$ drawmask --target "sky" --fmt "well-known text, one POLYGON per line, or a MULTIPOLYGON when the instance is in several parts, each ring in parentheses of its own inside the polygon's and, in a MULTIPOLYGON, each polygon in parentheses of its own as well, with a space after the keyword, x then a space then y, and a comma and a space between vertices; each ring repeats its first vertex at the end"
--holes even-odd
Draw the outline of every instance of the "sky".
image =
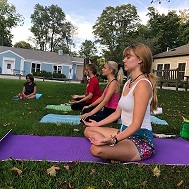
POLYGON ((167 14, 168 10, 178 10, 189 9, 189 0, 170 0, 170 2, 167 0, 162 0, 161 4, 158 3, 158 0, 151 4, 151 0, 8 0, 8 4, 13 4, 16 8, 17 13, 18 13, 24 17, 24 25, 16 27, 12 29, 13 39, 13 45, 18 42, 23 40, 31 44, 33 43, 27 39, 31 36, 32 38, 32 33, 30 32, 31 24, 32 26, 30 17, 34 12, 34 6, 39 3, 41 5, 46 6, 50 6, 53 4, 59 6, 63 11, 66 15, 66 19, 78 28, 78 34, 74 38, 74 42, 76 45, 76 51, 80 48, 82 41, 83 43, 86 39, 94 41, 94 37, 92 33, 92 27, 95 23, 97 19, 101 14, 106 7, 110 6, 114 7, 119 6, 126 4, 130 4, 136 7, 141 20, 142 24, 146 24, 148 17, 146 16, 147 12, 147 8, 152 6, 157 9, 159 13, 163 13, 167 14))

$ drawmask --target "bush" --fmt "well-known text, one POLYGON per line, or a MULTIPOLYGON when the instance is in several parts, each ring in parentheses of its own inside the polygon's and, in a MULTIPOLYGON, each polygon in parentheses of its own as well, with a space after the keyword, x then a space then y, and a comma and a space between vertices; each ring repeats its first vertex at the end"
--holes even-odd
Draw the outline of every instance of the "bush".
POLYGON ((67 77, 63 74, 59 73, 53 73, 53 78, 65 78, 67 77))
POLYGON ((43 70, 39 72, 35 72, 34 71, 33 76, 36 76, 48 78, 52 77, 52 73, 50 72, 48 72, 44 70, 43 70))

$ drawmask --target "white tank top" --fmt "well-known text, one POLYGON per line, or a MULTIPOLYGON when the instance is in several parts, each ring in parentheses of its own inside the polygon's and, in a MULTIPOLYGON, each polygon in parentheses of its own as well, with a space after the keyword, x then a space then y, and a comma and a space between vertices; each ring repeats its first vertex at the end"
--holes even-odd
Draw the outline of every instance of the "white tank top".
MULTIPOLYGON (((133 92, 138 83, 142 80, 145 80, 150 83, 151 87, 152 87, 151 83, 148 79, 144 78, 146 79, 139 79, 141 80, 137 81, 135 85, 133 85, 133 86, 129 92, 126 96, 123 96, 123 93, 120 99, 118 104, 121 109, 122 109, 121 116, 122 124, 129 127, 132 122, 133 117, 134 105, 134 99, 133 92)), ((151 97, 148 104, 144 118, 143 122, 142 123, 141 128, 145 129, 152 130, 151 122, 150 117, 150 104, 152 100, 152 97, 151 97)), ((126 82, 123 89, 124 90, 128 82, 126 82)))

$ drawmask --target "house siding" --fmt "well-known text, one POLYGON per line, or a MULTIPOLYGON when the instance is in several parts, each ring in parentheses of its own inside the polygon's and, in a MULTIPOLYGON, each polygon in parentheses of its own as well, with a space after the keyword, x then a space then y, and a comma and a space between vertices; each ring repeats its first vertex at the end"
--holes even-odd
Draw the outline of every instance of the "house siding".
POLYGON ((77 65, 76 73, 77 77, 78 80, 82 80, 83 78, 83 66, 79 65, 77 65))
POLYGON ((70 68, 71 67, 63 65, 62 73, 66 76, 66 78, 70 79, 69 78, 70 68))
POLYGON ((7 73, 5 62, 6 60, 10 60, 14 62, 13 68, 12 66, 11 69, 11 73, 8 73, 9 74, 15 74, 14 70, 18 70, 19 71, 15 73, 18 73, 22 71, 21 68, 21 61, 22 59, 14 54, 14 53, 9 52, 5 52, 5 53, 0 54, 0 60, 1 74, 7 74, 7 73))
POLYGON ((163 69, 165 64, 170 64, 170 69, 174 69, 178 68, 179 63, 186 63, 185 74, 186 75, 188 76, 189 74, 189 56, 177 56, 179 57, 174 57, 158 58, 154 59, 154 61, 152 65, 152 69, 157 69, 157 65, 159 64, 163 64, 163 69))
POLYGON ((31 62, 27 61, 25 61, 24 64, 24 75, 30 74, 31 72, 31 62))
POLYGON ((41 64, 40 69, 40 71, 44 70, 52 73, 54 70, 54 65, 58 66, 62 66, 61 74, 62 72, 68 79, 82 78, 80 75, 81 71, 81 67, 83 71, 84 62, 83 58, 74 57, 67 55, 69 54, 58 55, 58 53, 52 52, 48 52, 36 50, 26 49, 16 48, 10 47, 0 46, 0 74, 15 74, 9 70, 11 70, 17 69, 16 74, 21 74, 26 75, 30 73, 31 73, 32 67, 32 63, 34 63, 41 64), (5 62, 3 65, 3 61, 5 62))
POLYGON ((44 70, 48 72, 51 72, 52 74, 53 70, 53 65, 51 64, 42 63, 41 67, 41 71, 44 70))

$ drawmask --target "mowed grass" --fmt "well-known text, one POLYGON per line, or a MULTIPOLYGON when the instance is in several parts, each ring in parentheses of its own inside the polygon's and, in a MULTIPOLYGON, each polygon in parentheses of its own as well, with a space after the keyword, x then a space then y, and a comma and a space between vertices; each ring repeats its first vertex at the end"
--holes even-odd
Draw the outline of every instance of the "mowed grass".
MULTIPOLYGON (((13 188, 36 189, 47 188, 51 189, 58 188, 100 189, 107 188, 150 188, 189 188, 189 166, 152 165, 139 165, 131 164, 125 165, 116 163, 107 165, 95 163, 67 162, 69 163, 55 163, 43 161, 39 162, 27 161, 16 161, 11 159, 8 161, 0 161, 0 188, 13 188), (51 176, 47 174, 47 169, 54 165, 60 167, 55 176, 51 176), (160 176, 154 176, 153 171, 156 166, 160 171, 160 176), (23 171, 19 176, 16 171, 11 170, 14 166, 23 171)), ((83 133, 85 126, 81 125, 70 126, 69 124, 59 124, 39 123, 40 119, 45 115, 49 113, 62 114, 63 112, 53 110, 45 109, 46 105, 51 104, 61 104, 69 101, 72 94, 83 94, 86 86, 83 84, 77 84, 58 82, 36 81, 38 93, 43 93, 42 97, 38 100, 13 100, 13 97, 21 91, 24 80, 0 79, 0 135, 1 139, 10 129, 15 134, 29 134, 45 136, 49 135, 60 136, 78 136, 83 137, 83 133), (78 128, 79 132, 73 131, 78 128)), ((156 116, 167 121, 170 126, 153 125, 154 132, 161 133, 172 133, 179 136, 180 127, 182 122, 182 116, 189 119, 189 92, 182 91, 158 90, 158 94, 159 106, 163 108, 163 114, 156 116)), ((66 114, 78 114, 81 112, 73 111, 66 114)), ((119 127, 119 125, 113 124, 108 125, 114 127, 119 127)), ((106 84, 101 85, 102 91, 106 84)))

